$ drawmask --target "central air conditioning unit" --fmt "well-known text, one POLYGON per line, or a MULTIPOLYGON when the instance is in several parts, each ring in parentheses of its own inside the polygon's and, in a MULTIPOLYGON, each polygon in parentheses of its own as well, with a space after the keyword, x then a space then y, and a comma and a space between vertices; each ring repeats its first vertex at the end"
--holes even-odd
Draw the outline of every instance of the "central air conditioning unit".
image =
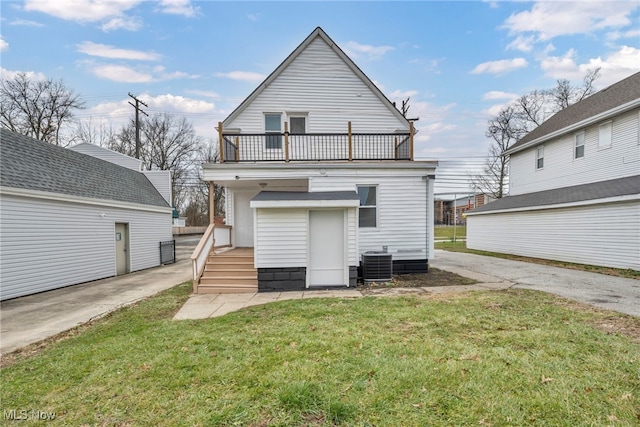
POLYGON ((369 251, 362 254, 362 270, 363 280, 365 283, 380 282, 387 282, 392 280, 393 274, 392 254, 385 252, 369 251))

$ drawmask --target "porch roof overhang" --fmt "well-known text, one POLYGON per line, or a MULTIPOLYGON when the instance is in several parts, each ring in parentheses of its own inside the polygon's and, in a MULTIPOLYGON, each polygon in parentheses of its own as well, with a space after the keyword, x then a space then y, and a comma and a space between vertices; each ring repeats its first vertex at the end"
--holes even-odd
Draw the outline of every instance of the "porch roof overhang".
POLYGON ((356 192, 348 191, 319 192, 296 192, 274 191, 262 191, 253 198, 250 202, 250 208, 336 208, 358 207, 360 203, 359 197, 356 192))

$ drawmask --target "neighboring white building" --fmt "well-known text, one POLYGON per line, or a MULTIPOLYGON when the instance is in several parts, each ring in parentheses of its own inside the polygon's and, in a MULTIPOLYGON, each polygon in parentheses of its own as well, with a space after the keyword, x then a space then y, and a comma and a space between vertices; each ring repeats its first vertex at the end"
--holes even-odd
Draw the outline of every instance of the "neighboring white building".
POLYGON ((640 72, 629 77, 559 112, 526 136, 506 152, 510 157, 510 196, 468 212, 467 247, 475 249, 586 264, 640 270, 640 72))
MULTIPOLYGON (((126 158, 127 167, 1 129, 0 134, 0 299, 4 300, 153 267, 160 264, 159 242, 172 240, 171 221, 172 211, 166 198, 169 185, 161 180, 159 174, 155 174, 160 189, 166 195, 161 194, 147 177, 136 168, 137 160, 126 158)), ((96 153, 109 154, 108 150, 97 148, 96 153)))
MULTIPOLYGON (((224 186, 226 190, 226 222, 233 247, 253 247, 253 266, 257 271, 257 287, 260 291, 277 290, 297 290, 314 287, 337 286, 355 286, 361 254, 370 251, 385 251, 392 255, 394 272, 426 272, 433 253, 433 183, 437 161, 413 161, 413 126, 328 36, 321 28, 316 28, 250 96, 218 126, 222 162, 203 165, 203 179, 224 186)), ((216 283, 224 286, 224 277, 205 286, 202 281, 193 288, 197 292, 217 292, 216 283)), ((193 272, 197 284, 204 268, 197 261, 193 272)))

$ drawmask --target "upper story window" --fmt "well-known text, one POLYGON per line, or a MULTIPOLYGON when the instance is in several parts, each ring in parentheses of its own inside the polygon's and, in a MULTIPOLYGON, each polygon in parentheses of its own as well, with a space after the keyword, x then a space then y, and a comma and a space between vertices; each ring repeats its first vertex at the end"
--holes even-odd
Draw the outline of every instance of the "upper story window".
POLYGON ((585 135, 584 131, 578 133, 574 135, 575 141, 574 158, 576 159, 584 157, 585 149, 585 135))
POLYGON ((359 214, 359 228, 373 228, 377 227, 377 186, 358 186, 357 190, 360 201, 359 214))
POLYGON ((289 132, 292 134, 306 134, 306 116, 289 116, 289 128, 290 126, 289 132))
POLYGON ((612 143, 612 122, 610 121, 599 126, 599 131, 598 148, 603 148, 610 147, 612 143))
POLYGON ((542 169, 544 166, 544 146, 541 146, 536 149, 536 169, 542 169))
POLYGON ((265 148, 270 149, 282 149, 282 141, 281 114, 277 113, 270 113, 265 115, 265 133, 267 134, 265 138, 265 148), (268 134, 273 133, 273 136, 268 134))

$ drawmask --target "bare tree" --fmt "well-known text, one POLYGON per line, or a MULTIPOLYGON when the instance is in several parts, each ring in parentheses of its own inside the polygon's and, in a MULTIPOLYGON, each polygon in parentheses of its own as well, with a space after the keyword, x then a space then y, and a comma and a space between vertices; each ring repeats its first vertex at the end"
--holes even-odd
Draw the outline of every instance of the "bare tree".
POLYGON ((586 72, 581 85, 573 86, 569 80, 558 80, 555 88, 544 90, 535 90, 519 98, 513 103, 503 108, 496 117, 488 121, 486 136, 493 140, 489 150, 488 158, 482 172, 470 177, 472 188, 476 191, 489 195, 494 198, 500 198, 506 195, 509 160, 504 154, 513 144, 540 125, 555 113, 593 94, 595 90, 593 84, 599 76, 600 68, 586 72))
POLYGON ((489 149, 489 157, 481 173, 471 176, 471 182, 474 190, 490 196, 495 199, 504 197, 507 189, 507 184, 506 180, 508 176, 509 160, 503 153, 507 150, 524 135, 526 131, 517 124, 520 120, 518 113, 518 109, 514 104, 503 108, 495 118, 489 121, 486 136, 493 139, 492 144, 489 149))
MULTIPOLYGON (((203 180, 202 172, 202 168, 198 166, 195 170, 195 185, 189 185, 189 198, 185 213, 187 224, 197 226, 207 225, 209 222, 209 183, 203 180)), ((212 163, 217 161, 219 157, 218 149, 218 145, 213 143, 206 143, 202 145, 198 155, 198 160, 203 163, 212 163)), ((224 188, 218 185, 214 184, 215 198, 215 204, 214 208, 216 216, 224 215, 225 207, 224 188)))
POLYGON ((75 111, 84 107, 84 103, 74 91, 66 87, 62 81, 33 79, 26 73, 22 72, 12 78, 0 80, 0 125, 15 132, 58 145, 66 146, 70 141, 61 141, 61 131, 73 121, 75 111))
POLYGON ((116 144, 117 135, 112 126, 108 125, 103 121, 94 122, 91 118, 88 120, 82 120, 78 122, 72 137, 73 142, 90 144, 108 148, 109 147, 116 144))

